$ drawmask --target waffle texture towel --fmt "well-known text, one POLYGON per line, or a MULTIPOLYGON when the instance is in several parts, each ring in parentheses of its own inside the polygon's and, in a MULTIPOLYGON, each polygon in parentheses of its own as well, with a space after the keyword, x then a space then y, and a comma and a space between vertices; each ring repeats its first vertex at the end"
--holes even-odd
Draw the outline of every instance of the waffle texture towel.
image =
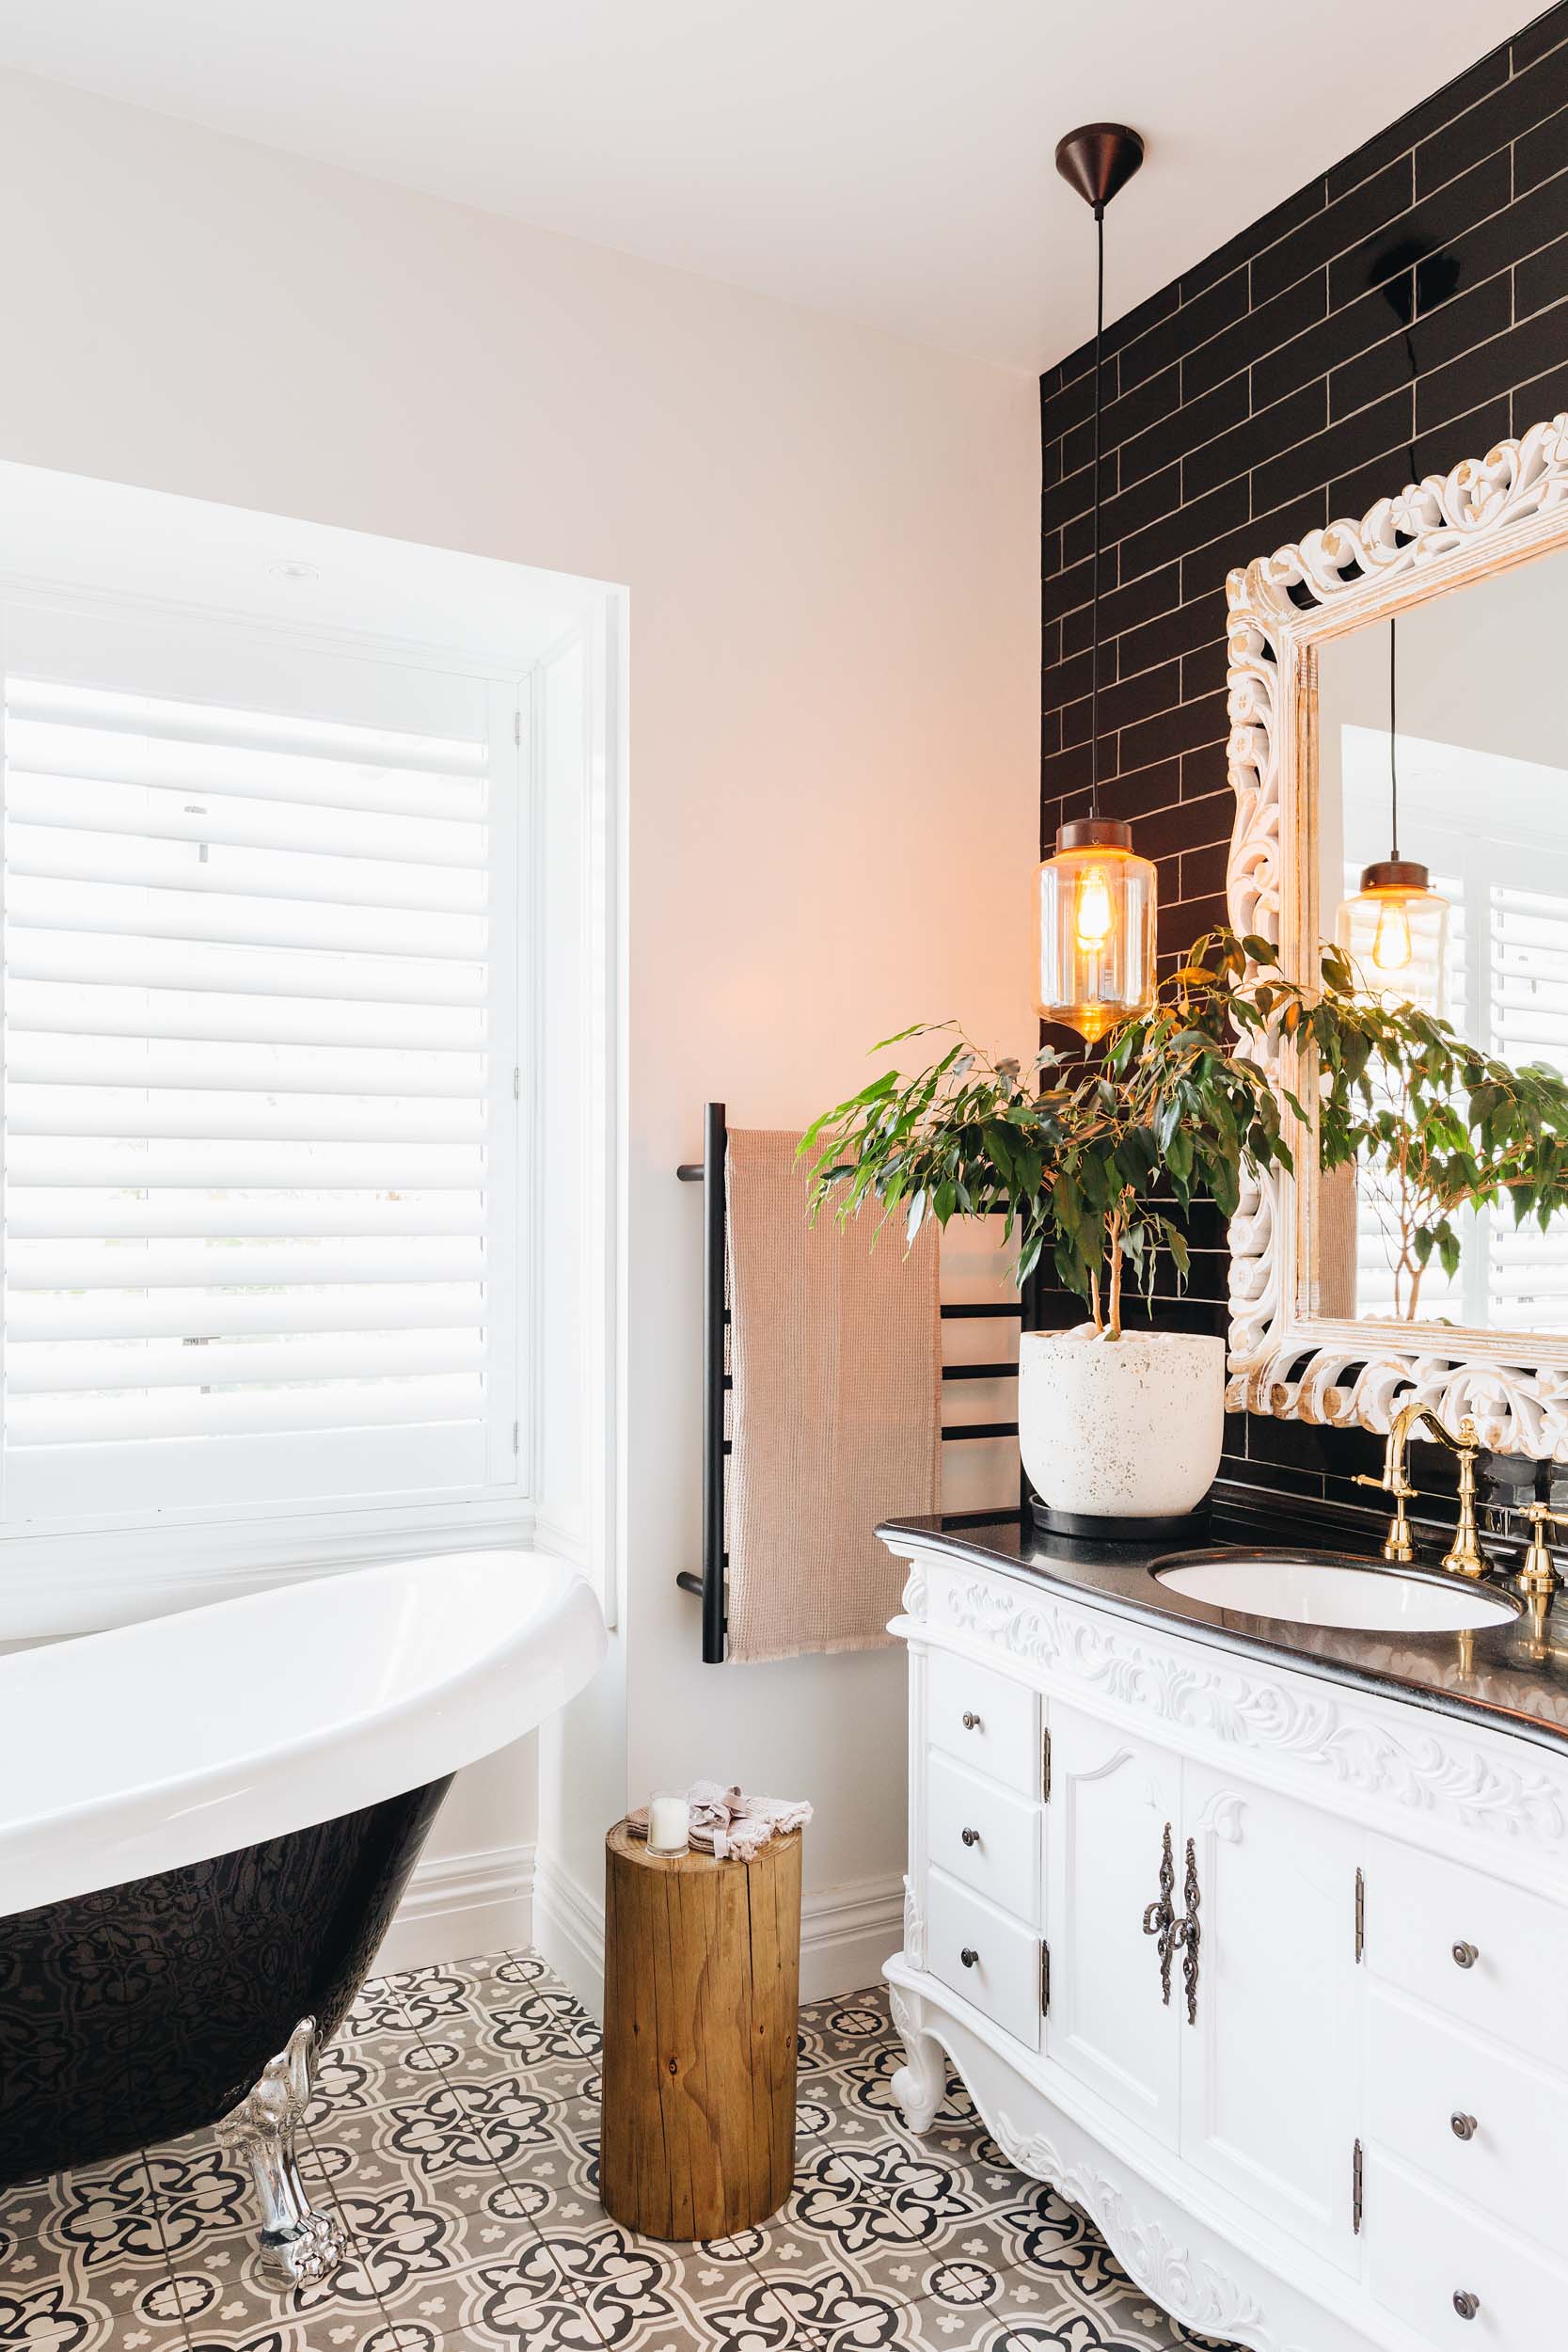
POLYGON ((731 1129, 728 1147, 728 1254, 731 1306, 732 1439, 728 1490, 728 1653, 736 1663, 884 1645, 898 1600, 898 1569, 872 1531, 885 1518, 935 1512, 940 1506, 940 1255, 937 1231, 927 1224, 909 1252, 895 1222, 871 1248, 871 1214, 842 1231, 829 1207, 808 1223, 808 1182, 795 1134, 731 1129))
MULTIPOLYGON (((808 1824, 814 1810, 808 1802, 748 1796, 736 1784, 725 1787, 711 1781, 695 1781, 687 1792, 691 1849, 715 1854, 716 1858, 751 1859, 770 1837, 808 1824)), ((626 1816, 626 1829, 633 1838, 647 1838, 649 1820, 648 1807, 639 1807, 626 1816)))

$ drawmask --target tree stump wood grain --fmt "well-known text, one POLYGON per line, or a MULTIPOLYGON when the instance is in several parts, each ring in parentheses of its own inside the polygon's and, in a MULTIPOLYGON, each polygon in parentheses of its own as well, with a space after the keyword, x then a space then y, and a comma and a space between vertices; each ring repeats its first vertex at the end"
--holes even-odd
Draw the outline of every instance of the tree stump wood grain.
POLYGON ((784 2204, 793 2181, 801 1852, 800 1831, 771 1838, 750 1863, 697 1853, 659 1860, 621 1823, 607 1837, 607 1938, 600 2194, 606 2210, 619 2222, 653 2238, 682 2241, 725 2236, 766 2220, 784 2204))

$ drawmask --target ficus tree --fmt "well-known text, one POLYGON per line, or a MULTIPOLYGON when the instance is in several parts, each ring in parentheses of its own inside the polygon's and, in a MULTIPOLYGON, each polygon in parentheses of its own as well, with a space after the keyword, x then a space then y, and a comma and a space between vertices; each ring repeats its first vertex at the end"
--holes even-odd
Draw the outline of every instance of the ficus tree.
POLYGON ((895 1218, 911 1242, 927 1219, 1001 1215, 1021 1285, 1047 1255, 1060 1282, 1085 1301, 1096 1333, 1119 1338, 1129 1280, 1148 1295, 1163 1257, 1181 1280, 1189 1268, 1184 1218, 1200 1197, 1233 1215, 1245 1177, 1293 1165, 1279 1106, 1288 1102, 1328 1168, 1359 1159, 1397 1175, 1409 1267, 1404 1312, 1414 1312, 1419 1272, 1435 1250, 1445 1265, 1458 1247, 1451 1221, 1461 1206, 1509 1195, 1517 1215, 1548 1218, 1568 1200, 1568 1084, 1539 1065, 1516 1072, 1465 1045, 1438 1017, 1363 996, 1341 952, 1325 946, 1312 989, 1284 975, 1272 943, 1222 929, 1206 935, 1159 988, 1153 1008, 1118 1026, 1099 1049, 1042 1050, 1032 1063, 986 1057, 955 1024, 918 1025, 882 1041, 876 1053, 919 1039, 947 1039, 940 1055, 911 1077, 890 1068, 814 1121, 800 1148, 809 1166, 813 1215, 831 1202, 843 1221, 875 1206, 879 1230, 895 1218), (1310 1119, 1291 1081, 1299 1073, 1315 1115, 1310 1119))

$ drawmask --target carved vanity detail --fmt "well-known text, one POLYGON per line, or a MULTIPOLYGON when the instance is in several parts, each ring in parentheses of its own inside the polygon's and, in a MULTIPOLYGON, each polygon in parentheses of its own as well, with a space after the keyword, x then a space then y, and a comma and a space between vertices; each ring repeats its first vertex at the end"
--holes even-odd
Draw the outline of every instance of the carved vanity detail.
POLYGON ((1137 2283, 1190 2328, 1265 2352, 1424 2352, 1451 2344, 1528 2352, 1564 2341, 1568 2268, 1558 2192, 1568 2174, 1568 2047, 1557 2025, 1568 1972, 1568 1645, 1517 1629, 1395 1640, 1294 1629, 1163 1599, 1145 1565, 1085 1568, 1003 1530, 964 1538, 901 1525, 881 1532, 911 1572, 895 1630, 911 1650, 911 1819, 904 1948, 886 1968, 907 2058, 894 2090, 913 2130, 932 2125, 950 2057, 1008 2157, 1091 2214, 1137 2283))

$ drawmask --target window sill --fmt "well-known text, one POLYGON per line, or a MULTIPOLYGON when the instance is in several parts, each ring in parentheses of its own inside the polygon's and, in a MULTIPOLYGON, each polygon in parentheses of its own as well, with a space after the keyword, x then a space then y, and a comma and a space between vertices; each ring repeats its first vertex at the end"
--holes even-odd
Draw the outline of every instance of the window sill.
POLYGON ((141 1528, 97 1534, 14 1535, 0 1543, 0 1645, 62 1638, 98 1631, 292 1582, 385 1562, 479 1549, 526 1549, 533 1537, 534 1511, 526 1498, 490 1496, 483 1499, 295 1518, 141 1528))

